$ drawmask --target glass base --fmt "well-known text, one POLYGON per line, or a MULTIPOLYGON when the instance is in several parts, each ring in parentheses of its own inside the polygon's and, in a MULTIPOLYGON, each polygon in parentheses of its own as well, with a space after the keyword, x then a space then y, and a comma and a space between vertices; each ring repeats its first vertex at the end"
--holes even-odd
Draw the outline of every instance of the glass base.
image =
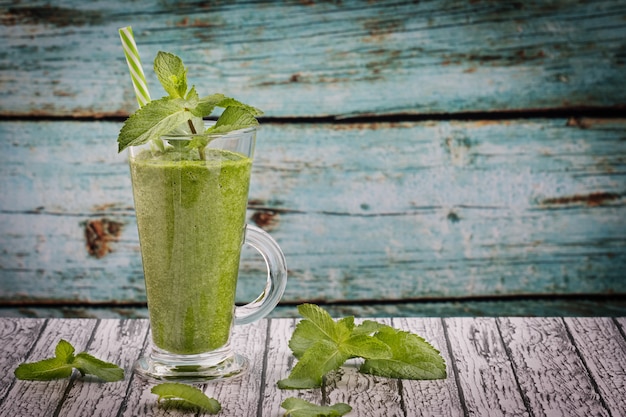
POLYGON ((242 375, 248 370, 248 360, 244 356, 234 353, 229 349, 193 355, 181 355, 169 353, 153 347, 149 355, 139 358, 134 367, 135 372, 144 377, 149 379, 173 381, 192 383, 201 383, 210 381, 237 377, 242 375))

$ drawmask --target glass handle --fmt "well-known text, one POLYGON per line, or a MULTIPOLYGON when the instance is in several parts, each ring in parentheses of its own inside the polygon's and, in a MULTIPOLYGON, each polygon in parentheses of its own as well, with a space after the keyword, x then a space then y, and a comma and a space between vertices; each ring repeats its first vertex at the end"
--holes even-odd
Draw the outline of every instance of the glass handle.
POLYGON ((235 325, 251 323, 264 317, 271 312, 280 300, 284 292, 287 281, 287 268, 284 255, 277 243, 268 233, 258 227, 251 225, 246 225, 246 230, 244 243, 254 248, 262 255, 267 267, 267 278, 265 287, 263 291, 255 300, 248 304, 235 307, 235 325))

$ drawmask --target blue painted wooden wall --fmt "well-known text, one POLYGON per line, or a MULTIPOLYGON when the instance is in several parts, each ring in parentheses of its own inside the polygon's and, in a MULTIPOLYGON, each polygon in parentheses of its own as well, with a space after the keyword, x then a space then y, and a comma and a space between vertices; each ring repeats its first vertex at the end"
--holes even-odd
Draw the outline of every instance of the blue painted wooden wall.
MULTIPOLYGON (((189 78, 203 94, 220 91, 265 110, 259 135, 249 206, 249 221, 267 229, 281 244, 290 268, 290 281, 277 315, 292 315, 296 304, 306 301, 325 303, 333 312, 375 316, 391 315, 626 314, 626 4, 621 1, 471 1, 307 2, 67 1, 2 4, 0 14, 0 315, 69 316, 145 316, 145 295, 126 156, 117 154, 115 139, 125 117, 137 107, 117 33, 118 28, 132 24, 154 98, 163 94, 150 68, 157 50, 179 54, 189 67, 189 78)), ((249 300, 261 290, 259 259, 246 253, 239 302, 249 300)))

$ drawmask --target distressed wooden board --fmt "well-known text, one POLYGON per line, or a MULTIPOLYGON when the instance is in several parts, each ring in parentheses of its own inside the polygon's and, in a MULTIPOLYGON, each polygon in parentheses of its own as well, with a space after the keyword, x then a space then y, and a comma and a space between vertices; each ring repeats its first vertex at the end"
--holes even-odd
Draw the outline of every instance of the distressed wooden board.
POLYGON ((14 381, 14 377, 13 373, 8 371, 16 368, 19 363, 23 362, 37 340, 37 336, 41 331, 45 325, 45 320, 33 320, 3 319, 0 323, 0 355, 5 372, 0 377, 0 401, 4 398, 14 381))
POLYGON ((87 352, 102 360, 116 364, 125 370, 125 376, 123 380, 112 383, 99 383, 97 382, 75 384, 72 388, 71 394, 67 396, 63 402, 58 415, 110 416, 110 409, 119 409, 126 397, 132 372, 132 367, 141 352, 148 333, 148 320, 126 320, 122 321, 110 319, 98 321, 94 330, 93 338, 90 340, 87 352))
POLYGON ((400 380, 401 390, 401 395, 403 399, 411 398, 411 401, 404 401, 404 410, 406 415, 418 417, 438 416, 443 417, 461 417, 464 412, 457 385, 456 374, 452 366, 451 354, 443 327, 445 322, 439 317, 429 317, 421 319, 402 319, 394 317, 392 321, 393 327, 420 335, 442 354, 447 367, 447 378, 438 380, 400 380))
POLYGON ((259 415, 264 406, 263 402, 259 400, 260 393, 265 382, 262 377, 264 371, 266 350, 269 343, 268 320, 236 327, 231 342, 235 352, 246 357, 249 362, 249 367, 244 375, 230 382, 221 384, 206 384, 204 392, 211 398, 227 398, 236 399, 230 403, 225 411, 228 416, 252 416, 259 415))
POLYGON ((526 416, 530 415, 519 389, 514 369, 508 356, 499 332, 495 318, 472 319, 468 318, 453 318, 444 320, 444 326, 452 357, 449 363, 449 372, 454 372, 463 405, 464 415, 503 415, 526 416))
POLYGON ((577 351, 572 345, 571 336, 568 332, 562 319, 548 318, 502 318, 498 319, 501 335, 514 368, 517 382, 523 394, 524 400, 533 410, 533 415, 540 416, 560 415, 565 416, 610 416, 605 403, 597 389, 597 384, 593 379, 577 351))
POLYGON ((265 411, 267 415, 280 415, 285 412, 281 407, 282 402, 289 397, 297 397, 315 404, 323 405, 324 399, 321 389, 296 390, 291 390, 285 391, 277 389, 277 385, 278 381, 288 377, 296 362, 295 358, 292 354, 288 346, 289 341, 297 324, 296 320, 286 319, 270 320, 265 358, 263 384, 260 396, 265 411))
POLYGON ((150 68, 158 49, 178 53, 190 67, 189 77, 203 95, 218 90, 263 108, 268 116, 311 116, 408 113, 419 114, 625 105, 626 91, 620 87, 624 77, 626 24, 626 5, 618 0, 586 2, 560 1, 495 2, 441 1, 401 1, 374 3, 362 1, 322 2, 242 2, 201 6, 192 1, 145 2, 64 0, 53 5, 41 2, 3 4, 0 8, 0 27, 4 47, 0 59, 0 115, 66 115, 88 117, 126 114, 137 107, 116 29, 132 24, 154 98, 163 95, 150 68))
MULTIPOLYGON (((289 319, 277 319, 234 328, 233 338, 254 362, 249 374, 242 379, 203 385, 202 389, 222 404, 221 416, 240 416, 242 410, 252 411, 253 415, 273 416, 281 414, 280 403, 288 397, 295 396, 320 404, 349 398, 354 409, 351 415, 393 415, 411 417, 423 412, 428 415, 608 415, 605 405, 609 405, 614 416, 623 414, 621 395, 626 382, 624 357, 626 346, 623 330, 626 322, 623 317, 614 320, 581 318, 563 320, 556 318, 466 318, 390 319, 393 326, 420 334, 442 351, 448 365, 449 378, 435 381, 399 381, 354 373, 334 385, 312 390, 282 391, 275 386, 277 380, 287 376, 295 361, 287 345, 297 321, 289 319), (398 408, 396 395, 389 396, 389 388, 401 389, 398 408)), ((45 416, 50 415, 83 416, 90 407, 76 409, 76 404, 96 404, 95 415, 125 415, 182 416, 186 413, 157 407, 156 396, 149 392, 155 382, 143 380, 130 372, 132 361, 145 352, 141 347, 146 339, 146 321, 82 320, 64 320, 0 319, 0 339, 15 338, 20 346, 35 346, 25 355, 28 361, 47 357, 60 337, 66 337, 80 350, 85 349, 104 358, 120 363, 127 371, 125 380, 118 383, 101 383, 81 377, 50 382, 16 381, 11 374, 7 397, 0 399, 1 415, 45 416), (15 329, 35 329, 43 327, 43 331, 15 333, 15 329), (117 393, 124 384, 128 388, 117 393)), ((0 369, 13 369, 16 365, 14 356, 0 354, 0 369)))
MULTIPOLYGON (((13 379, 12 386, 0 405, 0 416, 54 416, 56 405, 62 403, 66 390, 73 385, 73 379, 67 379, 48 381, 24 381, 13 379)), ((47 325, 36 340, 36 344, 23 361, 28 362, 33 362, 53 356, 55 347, 60 339, 65 339, 73 345, 77 352, 84 351, 96 324, 96 320, 86 319, 78 319, 57 322, 52 325, 47 325)))
MULTIPOLYGON (((340 372, 334 375, 329 375, 325 378, 322 390, 326 402, 330 405, 342 402, 352 405, 354 417, 387 417, 404 415, 406 406, 402 397, 402 386, 399 380, 358 373, 358 368, 362 362, 359 358, 347 362, 340 372)), ((391 318, 376 320, 385 324, 391 325, 391 318)))
POLYGON ((587 368, 595 381, 607 408, 612 415, 626 415, 626 396, 613 397, 606 394, 610 392, 622 392, 626 390, 626 375, 622 372, 616 372, 626 361, 626 342, 613 319, 605 318, 566 318, 565 322, 568 330, 572 336, 573 341, 587 368))
MULTIPOLYGON (((504 121, 500 123, 453 122, 387 123, 361 125, 265 125, 260 133, 250 199, 250 220, 268 228, 284 249, 291 274, 284 302, 316 301, 404 300, 545 294, 625 294, 622 272, 626 264, 624 210, 626 145, 623 120, 578 120, 504 121), (351 157, 354 148, 360 157, 351 157)), ((129 177, 124 155, 116 155, 114 139, 120 124, 108 122, 0 122, 0 247, 0 298, 3 303, 79 302, 86 303, 137 303, 145 300, 129 177), (88 253, 85 234, 88 221, 120 223, 120 227, 97 241, 113 250, 88 253)), ((237 296, 240 301, 251 300, 260 292, 259 265, 254 258, 246 258, 243 290, 237 296)))

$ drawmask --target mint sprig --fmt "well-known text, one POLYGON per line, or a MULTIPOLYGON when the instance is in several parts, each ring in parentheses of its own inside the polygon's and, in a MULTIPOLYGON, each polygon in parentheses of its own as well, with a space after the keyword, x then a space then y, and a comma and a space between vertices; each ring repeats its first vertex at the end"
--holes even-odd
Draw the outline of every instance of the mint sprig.
POLYGON ((320 387, 326 374, 339 368, 349 359, 359 357, 365 360, 359 369, 360 372, 392 378, 405 379, 437 379, 446 377, 446 369, 444 361, 439 352, 421 337, 368 319, 358 326, 354 325, 354 317, 347 317, 336 321, 321 307, 311 304, 301 304, 297 309, 304 319, 298 323, 289 342, 289 346, 298 361, 288 377, 277 382, 280 389, 304 389, 320 387))
POLYGON ((194 411, 207 412, 211 414, 217 414, 221 409, 221 405, 217 400, 210 398, 199 389, 192 386, 180 383, 163 383, 153 387, 151 390, 152 393, 158 395, 158 403, 167 409, 172 408, 189 411, 194 411))
POLYGON ((70 343, 65 340, 61 339, 58 343, 55 349, 55 357, 44 359, 40 361, 29 363, 22 363, 15 369, 14 373, 17 378, 23 380, 29 380, 46 381, 65 378, 71 376, 73 369, 77 369, 83 376, 88 374, 93 375, 106 382, 114 382, 124 379, 124 370, 116 365, 100 360, 85 352, 74 355, 75 349, 70 343))
MULTIPOLYGON (((158 140, 161 136, 169 134, 221 134, 258 125, 257 117, 263 114, 259 109, 218 93, 203 97, 199 96, 194 86, 188 89, 187 71, 181 59, 173 54, 165 52, 158 52, 154 62, 154 70, 161 84, 168 95, 160 99, 151 101, 139 109, 126 120, 118 136, 118 152, 122 151, 128 147, 141 145, 153 140, 158 140), (225 109, 212 127, 204 129, 203 118, 210 116, 217 107, 225 109)), ((206 146, 208 138, 191 141, 188 146, 200 150, 206 146)))

